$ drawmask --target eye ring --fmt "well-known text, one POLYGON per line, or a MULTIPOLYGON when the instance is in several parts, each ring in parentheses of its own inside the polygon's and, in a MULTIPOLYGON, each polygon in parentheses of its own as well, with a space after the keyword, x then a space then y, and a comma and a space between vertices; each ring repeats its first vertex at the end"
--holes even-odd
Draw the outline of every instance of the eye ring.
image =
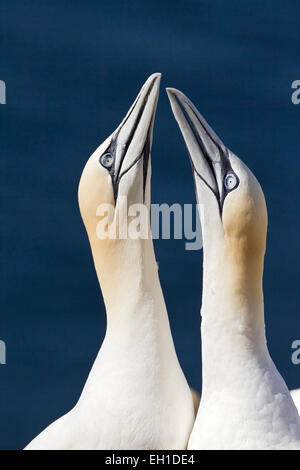
POLYGON ((238 184, 238 179, 236 175, 234 173, 230 172, 231 173, 227 173, 224 179, 224 185, 227 190, 232 190, 236 188, 238 184))
POLYGON ((110 169, 112 166, 114 162, 114 156, 110 153, 109 152, 104 154, 100 157, 100 162, 103 167, 110 169))

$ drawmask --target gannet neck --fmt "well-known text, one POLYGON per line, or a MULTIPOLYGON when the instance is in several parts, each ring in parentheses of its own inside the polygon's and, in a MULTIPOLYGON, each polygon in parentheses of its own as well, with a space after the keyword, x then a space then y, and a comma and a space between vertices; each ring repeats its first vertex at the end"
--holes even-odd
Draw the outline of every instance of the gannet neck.
POLYGON ((225 239, 220 243, 215 245, 212 250, 211 242, 206 251, 205 241, 204 242, 203 277, 202 317, 208 322, 214 322, 221 315, 225 322, 237 321, 236 325, 239 329, 244 328, 256 330, 261 328, 264 321, 264 310, 262 280, 264 259, 262 254, 258 254, 248 257, 242 246, 243 242, 235 240, 235 241, 225 239))
POLYGON ((263 294, 262 285, 263 257, 254 258, 250 264, 236 259, 237 253, 233 253, 232 248, 226 242, 215 250, 214 254, 204 251, 202 307, 201 306, 202 326, 203 389, 216 391, 218 384, 222 389, 237 379, 242 380, 244 363, 241 356, 247 357, 253 361, 268 358, 265 334, 263 294), (227 368, 230 361, 231 367, 227 368))
POLYGON ((108 328, 115 326, 121 326, 129 320, 134 322, 134 317, 149 314, 149 310, 153 310, 153 314, 167 316, 165 305, 159 279, 157 265, 154 253, 152 240, 137 239, 139 240, 126 239, 117 241, 111 240, 105 241, 105 249, 99 245, 99 240, 91 241, 94 263, 106 308, 107 322, 108 328), (145 305, 148 305, 148 309, 145 309, 145 305))
POLYGON ((300 421, 286 385, 276 368, 270 356, 267 346, 265 331, 263 289, 262 284, 265 246, 266 224, 261 224, 260 244, 251 237, 246 238, 230 234, 226 228, 225 217, 223 218, 224 230, 211 231, 211 226, 206 216, 202 213, 204 258, 203 263, 203 291, 201 312, 202 318, 201 330, 202 338, 202 386, 201 403, 189 444, 190 449, 214 448, 219 449, 295 449, 300 448, 300 421))

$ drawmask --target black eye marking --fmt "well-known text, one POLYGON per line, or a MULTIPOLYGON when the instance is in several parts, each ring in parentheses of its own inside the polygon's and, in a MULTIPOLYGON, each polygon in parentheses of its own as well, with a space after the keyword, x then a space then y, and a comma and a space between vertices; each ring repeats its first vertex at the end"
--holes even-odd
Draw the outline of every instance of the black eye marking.
POLYGON ((224 178, 224 185, 226 190, 229 191, 233 190, 234 189, 238 186, 239 182, 238 177, 231 171, 227 173, 224 178))
POLYGON ((101 156, 99 160, 102 166, 110 170, 113 165, 114 161, 114 157, 112 153, 108 152, 106 152, 101 156))

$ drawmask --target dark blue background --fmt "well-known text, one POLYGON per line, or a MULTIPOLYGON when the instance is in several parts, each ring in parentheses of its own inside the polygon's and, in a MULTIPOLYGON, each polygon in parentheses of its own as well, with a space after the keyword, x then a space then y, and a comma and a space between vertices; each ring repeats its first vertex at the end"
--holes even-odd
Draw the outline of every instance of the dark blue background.
MULTIPOLYGON (((269 209, 269 229, 264 282, 267 332, 271 354, 290 387, 300 387, 300 368, 291 364, 291 342, 300 337, 300 318, 298 305, 299 255, 300 150, 299 131, 300 106, 291 104, 291 82, 300 78, 299 0, 284 2, 278 0, 216 1, 71 1, 61 0, 40 2, 8 0, 1 2, 1 39, 0 78, 7 83, 7 104, 1 106, 1 299, 0 338, 7 342, 7 365, 0 367, 0 448, 21 448, 48 424, 71 408, 78 398, 105 332, 105 313, 92 262, 89 246, 77 205, 77 186, 83 166, 91 153, 116 127, 128 109, 145 79, 153 72, 163 72, 163 78, 153 144, 153 202, 190 203, 195 201, 192 176, 183 141, 170 110, 164 86, 175 86, 188 94, 227 145, 253 170, 263 186, 269 209)), ((184 251, 184 241, 165 241, 155 242, 161 278, 177 350, 182 366, 191 385, 200 389, 201 383, 199 325, 199 311, 201 302, 202 252, 184 251)))

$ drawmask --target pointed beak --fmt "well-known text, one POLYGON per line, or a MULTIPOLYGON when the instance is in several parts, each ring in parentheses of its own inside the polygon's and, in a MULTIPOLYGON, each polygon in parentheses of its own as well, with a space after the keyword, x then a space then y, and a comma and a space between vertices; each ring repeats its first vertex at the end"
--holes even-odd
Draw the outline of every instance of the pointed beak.
POLYGON ((110 171, 114 188, 115 200, 117 199, 120 180, 138 161, 143 160, 143 182, 144 196, 152 142, 153 127, 159 92, 161 74, 157 73, 150 76, 143 86, 136 99, 123 120, 113 135, 107 152, 113 155, 114 161, 110 171))
POLYGON ((225 196, 224 176, 230 168, 229 151, 223 143, 211 128, 200 113, 188 98, 181 92, 173 88, 167 88, 167 92, 173 113, 181 131, 187 147, 195 177, 196 174, 211 190, 215 195, 219 203, 221 212, 225 196))

